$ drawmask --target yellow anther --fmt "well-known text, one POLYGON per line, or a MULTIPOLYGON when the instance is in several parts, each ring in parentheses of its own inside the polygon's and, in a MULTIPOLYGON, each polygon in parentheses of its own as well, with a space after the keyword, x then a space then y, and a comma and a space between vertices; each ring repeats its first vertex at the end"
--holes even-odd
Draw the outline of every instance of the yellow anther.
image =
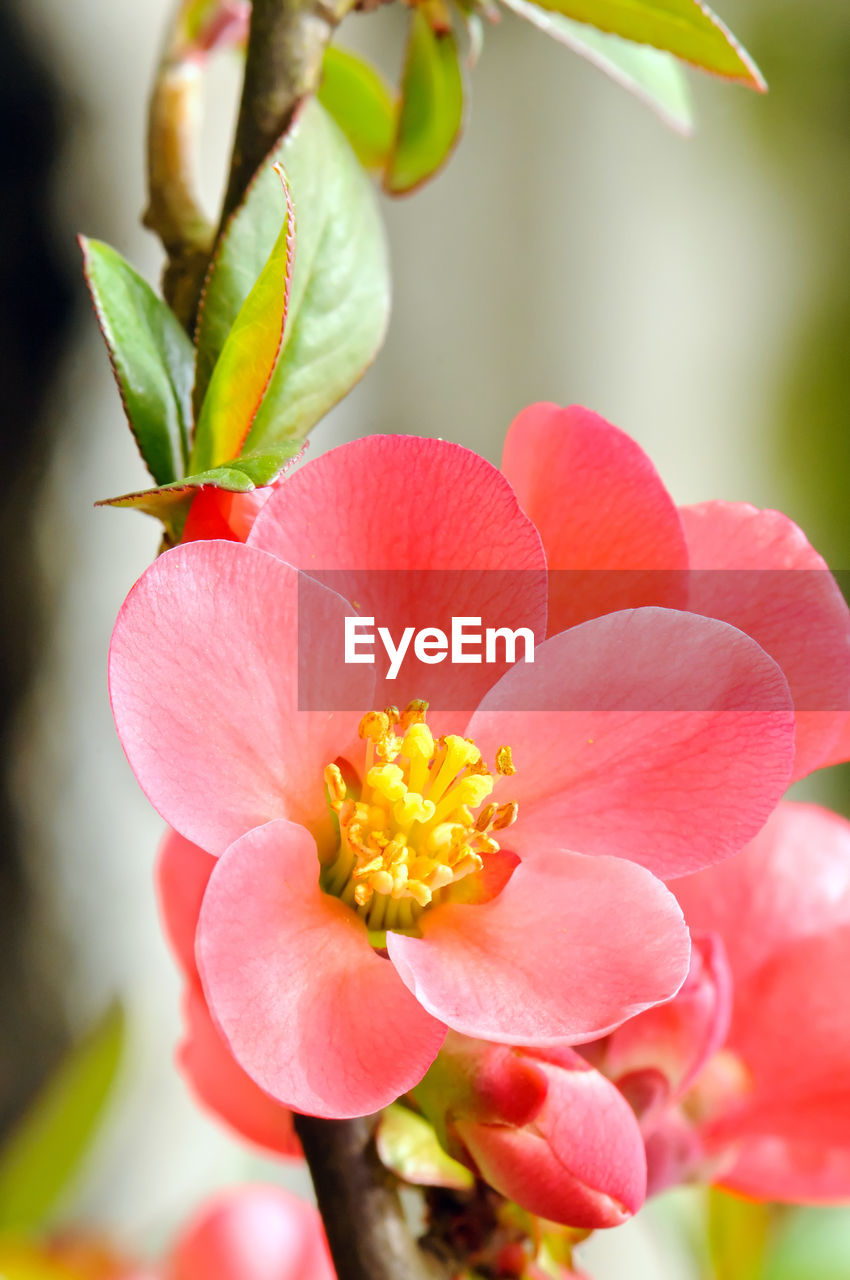
POLYGON ((385 712, 371 711, 362 716, 359 726, 359 736, 363 739, 367 739, 376 742, 387 734, 389 730, 389 719, 385 712))
POLYGON ((407 882, 406 888, 408 893, 420 907, 424 907, 430 904, 432 900, 432 894, 430 889, 419 881, 411 880, 407 882))
POLYGON ((398 838, 394 838, 386 844, 382 851, 382 864, 385 868, 389 868, 397 864, 400 865, 406 862, 406 846, 404 840, 398 838))
MULTIPOLYGON (((413 701, 400 714, 396 706, 368 713, 360 721, 360 736, 366 743, 361 796, 350 795, 345 773, 335 763, 327 767, 324 774, 330 801, 339 816, 341 844, 336 860, 323 871, 323 887, 360 911, 369 928, 377 931, 414 929, 419 913, 456 882, 483 869, 486 857, 500 848, 493 833, 510 825, 516 817, 516 804, 483 804, 494 788, 494 779, 473 740, 450 734, 436 742, 425 720, 427 704, 413 701)), ((509 747, 500 747, 495 759, 500 774, 514 773, 509 747)))
POLYGON ((367 774, 366 780, 367 786, 376 791, 387 800, 392 802, 401 799, 406 793, 406 789, 403 770, 395 764, 383 764, 371 768, 367 774))
POLYGON ((494 853, 498 851, 500 847, 498 842, 487 836, 482 836, 476 843, 477 850, 481 853, 494 853))
POLYGON ((428 726, 424 723, 415 723, 408 728, 404 736, 402 750, 405 755, 412 759, 416 756, 424 756, 429 762, 434 753, 434 739, 428 726))
POLYGON ((477 818, 475 824, 476 829, 481 832, 487 831, 498 811, 498 806, 491 802, 482 809, 477 818))
POLYGON ((444 856, 448 856, 453 844, 455 827, 452 823, 444 822, 432 829, 426 837, 426 850, 434 857, 442 860, 444 856))
POLYGON ((509 802, 499 807, 495 820, 493 820, 491 829, 495 831, 506 829, 515 823, 518 813, 519 807, 517 802, 509 802))
POLYGON ((400 719, 400 728, 404 731, 408 730, 412 725, 419 723, 424 724, 428 707, 428 703, 423 700, 413 700, 407 706, 402 713, 400 719))
POLYGON ((335 809, 339 809, 346 797, 347 789, 341 772, 337 764, 331 763, 324 769, 324 778, 328 793, 331 806, 335 809))
POLYGON ((405 863, 400 863, 393 867, 393 894, 400 895, 406 887, 409 879, 409 870, 405 863))
POLYGON ((383 856, 378 856, 370 861, 354 869, 353 874, 355 878, 362 878, 382 869, 384 865, 383 856))
POLYGON ((481 753, 474 741, 454 735, 447 735, 444 740, 447 750, 447 761, 455 765, 457 770, 464 767, 477 764, 481 761, 481 753))
POLYGON ((371 880, 371 884, 375 892, 387 895, 392 893, 394 885, 393 877, 387 870, 381 870, 373 874, 371 880))
POLYGON ((396 820, 401 826, 406 827, 416 821, 425 823, 434 817, 435 809, 433 802, 423 800, 422 796, 413 791, 408 791, 405 796, 394 804, 393 813, 396 820))
POLYGON ((454 869, 454 875, 456 880, 464 877, 469 874, 479 871, 483 868, 483 859, 478 855, 473 853, 469 853, 458 863, 454 869))
POLYGON ((453 882, 455 878, 455 869, 438 863, 434 870, 430 875, 429 886, 433 893, 453 882))
MULTIPOLYGON (((442 798, 436 808, 435 818, 437 822, 460 810, 464 810, 468 807, 477 808, 491 792, 494 784, 490 774, 465 776, 442 798)), ((464 821, 472 821, 468 810, 461 815, 464 821)))

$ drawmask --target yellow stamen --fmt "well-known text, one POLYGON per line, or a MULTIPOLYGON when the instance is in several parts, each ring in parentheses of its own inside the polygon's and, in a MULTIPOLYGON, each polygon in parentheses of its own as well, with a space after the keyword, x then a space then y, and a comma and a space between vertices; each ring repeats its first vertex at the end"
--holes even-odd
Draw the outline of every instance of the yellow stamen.
MULTIPOLYGON (((492 834, 509 826, 516 818, 517 804, 483 804, 494 788, 494 779, 474 741, 450 734, 436 743, 426 721, 427 704, 416 700, 401 712, 395 707, 370 712, 360 720, 359 733, 365 744, 364 781, 358 797, 355 782, 349 795, 346 776, 336 764, 327 765, 325 777, 329 800, 339 819, 340 847, 335 861, 322 872, 323 888, 354 907, 376 935, 388 930, 415 930, 418 916, 456 882, 483 869, 486 858, 500 849, 492 834)), ((496 755, 496 770, 505 776, 514 772, 510 748, 502 745, 496 755)))

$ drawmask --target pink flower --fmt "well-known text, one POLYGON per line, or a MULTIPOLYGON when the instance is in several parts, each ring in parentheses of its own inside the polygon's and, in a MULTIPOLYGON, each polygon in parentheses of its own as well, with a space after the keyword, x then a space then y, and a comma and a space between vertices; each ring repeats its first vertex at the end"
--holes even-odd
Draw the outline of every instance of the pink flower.
POLYGON ((551 570, 580 572, 554 574, 549 632, 610 610, 643 604, 669 604, 728 621, 754 637, 784 669, 797 709, 795 778, 823 765, 850 758, 850 730, 846 729, 850 707, 850 613, 826 565, 798 527, 783 514, 742 503, 710 502, 677 509, 647 456, 628 436, 587 409, 536 403, 522 412, 512 424, 505 444, 503 468, 527 514, 537 523, 551 570))
POLYGON ((293 1157, 301 1156, 300 1144, 294 1131, 291 1113, 260 1089, 236 1061, 210 1016, 195 962, 194 947, 200 905, 216 859, 172 831, 163 840, 157 864, 158 897, 165 930, 186 979, 183 1008, 185 1033, 178 1052, 178 1063, 198 1100, 242 1137, 277 1154, 293 1157))
POLYGON ((334 1280, 335 1275, 319 1214, 313 1206, 279 1187, 248 1185, 224 1191, 207 1203, 181 1233, 173 1248, 161 1280, 259 1280, 334 1280))
POLYGON ((414 1095, 449 1153, 522 1208, 545 1219, 580 1228, 594 1229, 619 1225, 640 1208, 646 1189, 646 1161, 642 1136, 633 1113, 616 1087, 569 1047, 529 1049, 481 1043, 450 1033, 435 1063, 414 1095))
MULTIPOLYGON (((317 639, 298 650, 299 568, 339 571, 358 612, 396 621, 408 606, 423 617, 485 613, 493 590, 487 571, 518 570, 502 612, 542 633, 546 618, 545 561, 540 539, 504 477, 481 458, 445 441, 371 436, 309 462, 283 483, 257 516, 246 546, 216 541, 185 544, 160 557, 131 592, 116 625, 110 661, 112 707, 129 762, 153 803, 178 833, 219 859, 204 892, 194 952, 209 1010, 237 1062, 265 1092, 293 1109, 338 1117, 372 1112, 418 1083, 451 1028, 464 1035, 522 1045, 588 1041, 676 991, 687 970, 688 942, 676 902, 655 876, 677 876, 727 856, 756 834, 788 783, 794 723, 784 677, 758 644, 725 622, 658 607, 631 609, 583 622, 538 646, 533 666, 518 664, 489 689, 487 667, 472 668, 476 712, 442 716, 436 740, 414 702, 404 716, 299 710, 298 656, 312 659, 307 678, 331 706, 351 705, 352 684, 321 643, 355 607, 315 582, 308 590, 317 639), (373 570, 413 570, 418 589, 400 602, 397 581, 373 570), (550 706, 568 692, 579 711, 516 711, 517 706, 550 706), (465 570, 461 597, 445 576, 432 570, 465 570)), ((375 706, 370 667, 355 668, 360 710, 375 706)), ((385 682, 376 705, 390 701, 385 682)))
POLYGON ((841 984, 850 969, 850 823, 816 806, 783 802, 756 840, 732 860, 678 882, 675 887, 698 944, 689 980, 672 1003, 645 1013, 587 1052, 638 1107, 646 1137, 652 1190, 697 1176, 758 1198, 809 1202, 843 1200, 850 1196, 850 1015, 841 984))

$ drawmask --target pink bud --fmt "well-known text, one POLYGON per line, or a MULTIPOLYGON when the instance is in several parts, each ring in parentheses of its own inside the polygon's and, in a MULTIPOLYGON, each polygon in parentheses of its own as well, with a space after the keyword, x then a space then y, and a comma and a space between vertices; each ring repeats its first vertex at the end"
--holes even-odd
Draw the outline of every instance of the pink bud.
POLYGON ((643 1142, 635 1116, 618 1090, 574 1051, 564 1047, 535 1049, 491 1045, 450 1034, 440 1055, 430 1089, 428 1079, 417 1095, 431 1120, 448 1134, 452 1154, 466 1163, 497 1190, 532 1213, 576 1227, 595 1228, 620 1224, 639 1208, 645 1195, 646 1168, 643 1142))

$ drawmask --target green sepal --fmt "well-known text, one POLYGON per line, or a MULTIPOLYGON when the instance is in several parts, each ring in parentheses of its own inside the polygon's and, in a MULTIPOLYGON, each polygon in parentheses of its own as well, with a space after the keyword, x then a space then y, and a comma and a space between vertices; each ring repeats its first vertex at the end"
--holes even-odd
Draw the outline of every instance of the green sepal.
POLYGON ((475 1179, 471 1171, 448 1155, 440 1144, 434 1129, 425 1119, 401 1104, 393 1104, 383 1113, 376 1132, 376 1144, 379 1156, 384 1166, 402 1180, 416 1185, 439 1186, 460 1190, 468 1189, 474 1186, 475 1179))
POLYGON ((684 69, 672 54, 610 34, 542 8, 528 0, 503 0, 504 4, 518 16, 530 22, 552 38, 579 54, 648 106, 671 128, 684 135, 692 134, 694 123, 691 96, 684 69))
POLYGON ((361 164, 368 169, 383 169, 391 153, 396 129, 397 105, 387 84, 373 67, 351 52, 331 45, 324 54, 322 79, 317 98, 346 136, 361 164))
POLYGON ((755 62, 723 23, 702 0, 537 0, 541 8, 590 25, 606 32, 671 53, 681 60, 711 73, 759 90, 765 90, 765 82, 755 62))
POLYGON ((295 248, 295 228, 292 201, 284 173, 278 165, 273 167, 283 185, 284 211, 282 224, 267 261, 237 315, 214 367, 209 385, 201 406, 189 464, 193 471, 219 466, 238 455, 247 437, 273 373, 285 330, 295 248))
POLYGON ((192 420, 191 396, 194 356, 192 343, 169 308, 117 251, 103 242, 80 237, 85 275, 127 418, 144 462, 157 484, 169 483, 183 474, 187 462, 192 420))
POLYGON ((105 1104, 119 1068, 125 1037, 125 1021, 121 1008, 113 1006, 87 1037, 73 1048, 37 1095, 0 1152, 0 1233, 31 1233, 41 1229, 77 1172, 98 1129, 105 1104))
POLYGON ((258 175, 222 237, 209 276, 199 319, 195 395, 197 405, 203 400, 215 364, 238 313, 271 250, 280 227, 279 185, 271 164, 280 163, 287 175, 297 222, 298 242, 283 341, 275 369, 243 449, 257 453, 286 442, 301 442, 312 427, 356 383, 374 359, 384 337, 389 311, 390 279, 383 227, 373 187, 342 132, 319 103, 311 99, 302 106, 292 128, 258 175))
POLYGON ((410 192, 433 176, 447 161, 460 136, 464 110, 464 86, 457 42, 452 29, 434 29, 423 12, 417 8, 411 15, 406 58, 401 89, 401 103, 394 146, 384 177, 384 187, 390 194, 404 194, 410 192))
POLYGON ((131 493, 100 501, 94 505, 136 510, 162 520, 169 542, 179 541, 192 500, 201 488, 212 487, 235 493, 245 493, 273 483, 286 469, 287 465, 300 451, 299 443, 292 441, 265 451, 242 455, 221 465, 187 477, 169 485, 131 493))

